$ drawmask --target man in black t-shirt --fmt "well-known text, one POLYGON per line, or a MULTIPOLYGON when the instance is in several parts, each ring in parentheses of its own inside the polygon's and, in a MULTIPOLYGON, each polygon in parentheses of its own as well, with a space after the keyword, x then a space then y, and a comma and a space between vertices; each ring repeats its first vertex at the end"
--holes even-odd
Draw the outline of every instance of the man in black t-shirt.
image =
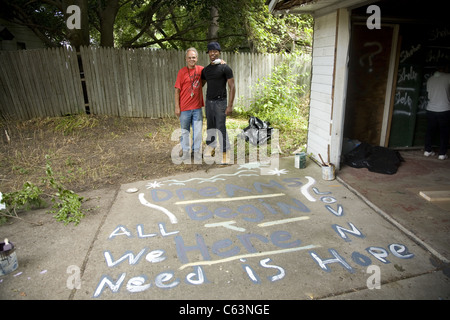
POLYGON ((219 59, 221 50, 219 43, 215 42, 210 42, 207 47, 211 63, 202 70, 201 79, 207 82, 207 89, 205 107, 207 122, 207 136, 206 140, 207 148, 204 155, 212 155, 212 151, 217 147, 217 129, 220 133, 219 138, 223 153, 222 160, 222 164, 226 164, 230 162, 228 149, 230 148, 228 137, 226 133, 226 116, 232 115, 233 107, 233 103, 235 95, 235 86, 232 69, 228 65, 215 62, 216 59, 219 59), (229 91, 227 96, 227 84, 229 91))

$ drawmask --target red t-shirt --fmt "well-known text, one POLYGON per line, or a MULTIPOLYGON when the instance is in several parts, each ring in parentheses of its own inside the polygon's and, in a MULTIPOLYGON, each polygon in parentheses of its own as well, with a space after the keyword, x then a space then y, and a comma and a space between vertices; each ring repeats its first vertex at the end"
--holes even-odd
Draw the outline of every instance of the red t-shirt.
POLYGON ((189 69, 188 67, 184 67, 179 70, 175 84, 175 88, 180 89, 180 111, 185 111, 200 108, 204 106, 203 93, 202 88, 201 73, 204 67, 196 65, 194 69, 189 69))

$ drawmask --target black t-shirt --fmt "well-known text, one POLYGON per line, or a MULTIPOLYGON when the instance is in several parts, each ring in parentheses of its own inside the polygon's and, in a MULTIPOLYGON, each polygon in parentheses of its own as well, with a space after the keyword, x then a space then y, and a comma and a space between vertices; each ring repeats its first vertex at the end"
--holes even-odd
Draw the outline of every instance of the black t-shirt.
POLYGON ((207 88, 206 99, 211 100, 222 99, 227 97, 226 84, 227 86, 227 80, 233 78, 233 72, 231 68, 226 64, 218 64, 216 65, 210 64, 203 69, 201 74, 201 78, 207 81, 207 88))

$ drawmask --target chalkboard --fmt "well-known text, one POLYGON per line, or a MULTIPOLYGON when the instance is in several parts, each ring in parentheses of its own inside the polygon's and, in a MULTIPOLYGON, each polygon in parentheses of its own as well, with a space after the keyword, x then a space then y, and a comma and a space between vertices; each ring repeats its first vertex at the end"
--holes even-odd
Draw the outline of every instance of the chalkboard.
POLYGON ((438 64, 450 62, 450 31, 446 27, 421 25, 413 27, 410 25, 400 25, 400 32, 401 45, 399 57, 399 66, 397 72, 397 78, 392 115, 389 143, 389 147, 402 147, 423 146, 426 127, 426 112, 427 100, 426 81, 434 72, 438 64))
POLYGON ((394 102, 389 143, 389 147, 405 147, 412 146, 415 128, 417 108, 422 84, 422 66, 417 64, 412 64, 404 63, 399 65, 396 88, 394 96, 394 102))

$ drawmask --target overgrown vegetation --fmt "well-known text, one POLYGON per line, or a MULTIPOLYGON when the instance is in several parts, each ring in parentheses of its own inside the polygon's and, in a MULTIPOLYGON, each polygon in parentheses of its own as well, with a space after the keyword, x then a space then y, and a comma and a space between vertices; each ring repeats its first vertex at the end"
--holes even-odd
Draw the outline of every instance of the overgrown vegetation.
POLYGON ((71 190, 66 189, 61 182, 55 179, 51 165, 49 160, 49 156, 47 154, 46 159, 46 178, 44 182, 49 184, 54 191, 51 197, 51 200, 53 204, 51 212, 57 220, 62 222, 66 225, 70 223, 79 224, 81 220, 85 215, 84 211, 82 208, 82 201, 85 199, 71 190))
MULTIPOLYGON (((172 135, 175 130, 179 128, 179 120, 175 118, 158 119, 122 118, 79 114, 63 117, 35 119, 27 121, 0 121, 0 130, 7 136, 0 145, 0 177, 3 200, 8 209, 0 211, 0 223, 8 217, 18 217, 18 211, 44 207, 47 203, 43 200, 49 198, 53 205, 50 211, 56 219, 66 224, 73 223, 77 226, 85 214, 82 204, 84 199, 77 192, 101 188, 135 181, 158 178, 188 171, 205 170, 215 166, 203 163, 199 165, 177 165, 172 163, 170 155, 173 148, 178 142, 172 135)), ((306 146, 309 109, 304 78, 309 76, 301 72, 304 59, 297 59, 298 55, 292 54, 267 77, 255 83, 253 99, 245 104, 241 101, 236 101, 235 114, 227 119, 227 126, 234 134, 247 126, 249 117, 254 116, 270 123, 272 127, 279 130, 279 151, 284 155, 289 155, 306 146)))
POLYGON ((39 208, 43 206, 45 202, 42 198, 42 190, 27 180, 23 185, 22 190, 3 194, 0 203, 6 204, 6 209, 0 210, 0 225, 5 223, 8 219, 12 217, 16 218, 21 219, 18 215, 18 210, 30 210, 33 208, 39 208))
POLYGON ((52 208, 49 212, 54 214, 55 219, 62 222, 66 225, 70 223, 79 224, 81 220, 85 215, 82 205, 83 198, 71 190, 66 189, 61 182, 55 179, 48 154, 47 154, 46 159, 46 178, 42 180, 44 184, 48 184, 53 191, 51 194, 46 194, 37 186, 31 182, 26 181, 21 190, 3 194, 1 202, 6 205, 6 209, 0 210, 0 224, 4 223, 11 217, 21 219, 18 215, 18 210, 29 210, 35 208, 40 208, 46 205, 46 202, 42 196, 49 196, 53 204, 52 208))
POLYGON ((36 118, 31 120, 21 121, 0 118, 0 190, 3 194, 3 202, 7 204, 7 210, 0 211, 0 224, 11 218, 18 218, 27 211, 51 206, 48 210, 58 220, 66 224, 78 224, 90 206, 79 194, 85 191, 114 187, 124 183, 167 176, 177 173, 204 169, 208 166, 175 165, 170 160, 170 152, 177 141, 170 142, 173 131, 179 127, 178 119, 123 118, 80 114, 62 117, 46 118, 36 118))
POLYGON ((302 78, 310 76, 299 71, 302 66, 298 63, 304 59, 296 59, 300 53, 289 55, 286 61, 275 68, 271 75, 258 81, 253 87, 254 93, 254 97, 250 102, 249 106, 245 107, 242 101, 238 103, 236 110, 240 117, 248 118, 254 116, 269 123, 280 131, 280 141, 283 141, 282 149, 290 152, 299 148, 306 143, 307 139, 308 117, 309 113, 308 104, 308 99, 306 95, 307 89, 302 78))
POLYGON ((75 130, 89 129, 95 127, 98 123, 98 119, 89 116, 85 114, 80 114, 78 115, 72 115, 60 118, 55 125, 55 130, 61 132, 65 135, 71 134, 75 130))

